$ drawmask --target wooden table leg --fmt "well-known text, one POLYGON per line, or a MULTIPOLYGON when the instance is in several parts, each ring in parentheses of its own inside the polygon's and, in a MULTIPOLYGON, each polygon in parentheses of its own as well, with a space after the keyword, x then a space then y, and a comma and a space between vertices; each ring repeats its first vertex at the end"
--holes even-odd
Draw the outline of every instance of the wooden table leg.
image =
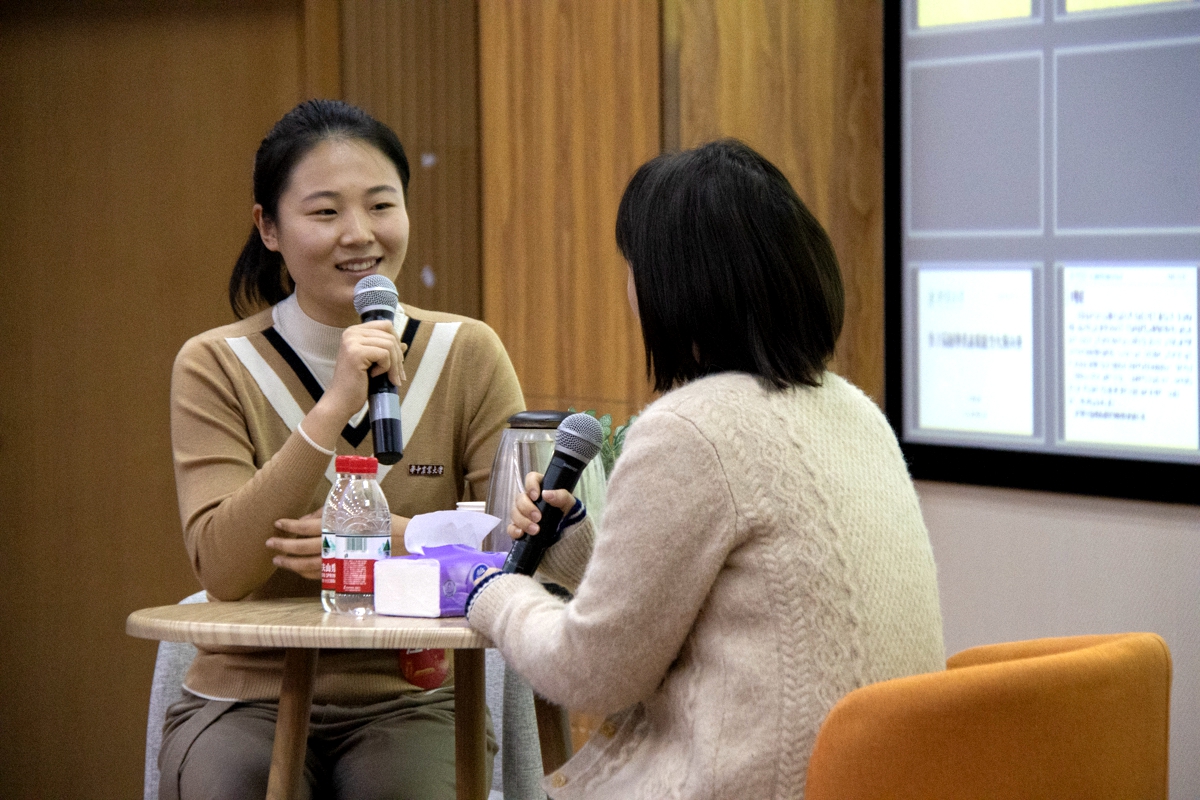
POLYGON ((455 701, 456 800, 486 800, 488 783, 486 767, 485 668, 485 651, 481 649, 456 649, 454 653, 455 701))
POLYGON ((295 648, 285 650, 282 686, 267 791, 267 800, 291 800, 296 797, 304 766, 313 691, 313 681, 319 650, 314 648, 295 648))

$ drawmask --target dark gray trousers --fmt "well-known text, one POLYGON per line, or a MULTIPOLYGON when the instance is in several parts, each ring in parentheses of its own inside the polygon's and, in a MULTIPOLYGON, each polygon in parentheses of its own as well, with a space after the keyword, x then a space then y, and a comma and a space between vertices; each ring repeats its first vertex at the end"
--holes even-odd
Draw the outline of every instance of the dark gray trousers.
MULTIPOLYGON (((451 800, 455 797, 454 698, 452 687, 357 707, 313 704, 304 773, 299 796, 304 800, 451 800)), ((167 709, 160 760, 160 800, 261 800, 266 792, 278 704, 271 702, 230 703, 189 696, 167 709)), ((490 778, 496 745, 489 717, 487 774, 490 778)))

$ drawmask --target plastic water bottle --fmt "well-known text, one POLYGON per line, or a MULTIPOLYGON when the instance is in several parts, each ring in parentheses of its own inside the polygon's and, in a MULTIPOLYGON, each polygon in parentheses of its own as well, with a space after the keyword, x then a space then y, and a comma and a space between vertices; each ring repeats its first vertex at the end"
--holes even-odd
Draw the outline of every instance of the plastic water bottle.
POLYGON ((322 603, 325 610, 362 617, 373 614, 374 561, 390 556, 391 516, 387 501, 376 480, 378 462, 374 457, 338 456, 336 460, 337 477, 326 500, 322 520, 322 603))

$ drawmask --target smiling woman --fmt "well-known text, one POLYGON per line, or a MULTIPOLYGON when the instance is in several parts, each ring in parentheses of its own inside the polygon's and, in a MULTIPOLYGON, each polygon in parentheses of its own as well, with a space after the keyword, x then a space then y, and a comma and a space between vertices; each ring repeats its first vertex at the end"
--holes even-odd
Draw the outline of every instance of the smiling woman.
POLYGON ((357 322, 352 301, 354 285, 367 274, 377 273, 396 281, 407 250, 409 224, 403 192, 404 183, 395 164, 374 146, 360 140, 328 139, 315 146, 296 166, 274 216, 264 216, 262 203, 254 205, 254 222, 266 249, 280 254, 295 285, 295 294, 302 309, 310 318, 331 326, 349 326, 357 322))
MULTIPOLYGON (((368 274, 398 277, 407 251, 409 228, 406 199, 410 167, 396 134, 355 106, 317 99, 300 105, 278 122, 261 144, 255 159, 253 229, 233 271, 228 292, 239 321, 194 337, 179 351, 172 377, 172 443, 185 544, 197 576, 213 602, 312 595, 320 591, 320 509, 331 482, 334 454, 372 455, 366 409, 368 377, 386 372, 400 389, 407 469, 379 468, 380 484, 392 511, 392 553, 403 554, 403 532, 410 516, 485 497, 491 464, 505 420, 524 406, 516 375, 496 334, 477 320, 401 306, 394 322, 360 322, 353 305, 354 286, 368 274)), ((407 682, 396 654, 377 651, 325 651, 318 663, 305 776, 313 796, 348 797, 454 797, 453 685, 426 691, 407 682)), ((185 699, 168 710, 160 759, 162 797, 261 797, 265 794, 283 666, 280 651, 201 649, 185 680, 185 699)))

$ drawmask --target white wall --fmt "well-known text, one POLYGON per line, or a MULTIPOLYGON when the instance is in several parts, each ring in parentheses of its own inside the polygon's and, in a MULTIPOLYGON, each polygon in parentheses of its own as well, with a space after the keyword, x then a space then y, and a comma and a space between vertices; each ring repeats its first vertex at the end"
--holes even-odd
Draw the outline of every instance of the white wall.
POLYGON ((1200 507, 1083 497, 919 481, 917 485, 938 566, 947 655, 980 644, 1053 636, 1150 630, 1164 637, 1171 651, 1174 669, 1171 716, 1171 797, 1200 799, 1200 507))

